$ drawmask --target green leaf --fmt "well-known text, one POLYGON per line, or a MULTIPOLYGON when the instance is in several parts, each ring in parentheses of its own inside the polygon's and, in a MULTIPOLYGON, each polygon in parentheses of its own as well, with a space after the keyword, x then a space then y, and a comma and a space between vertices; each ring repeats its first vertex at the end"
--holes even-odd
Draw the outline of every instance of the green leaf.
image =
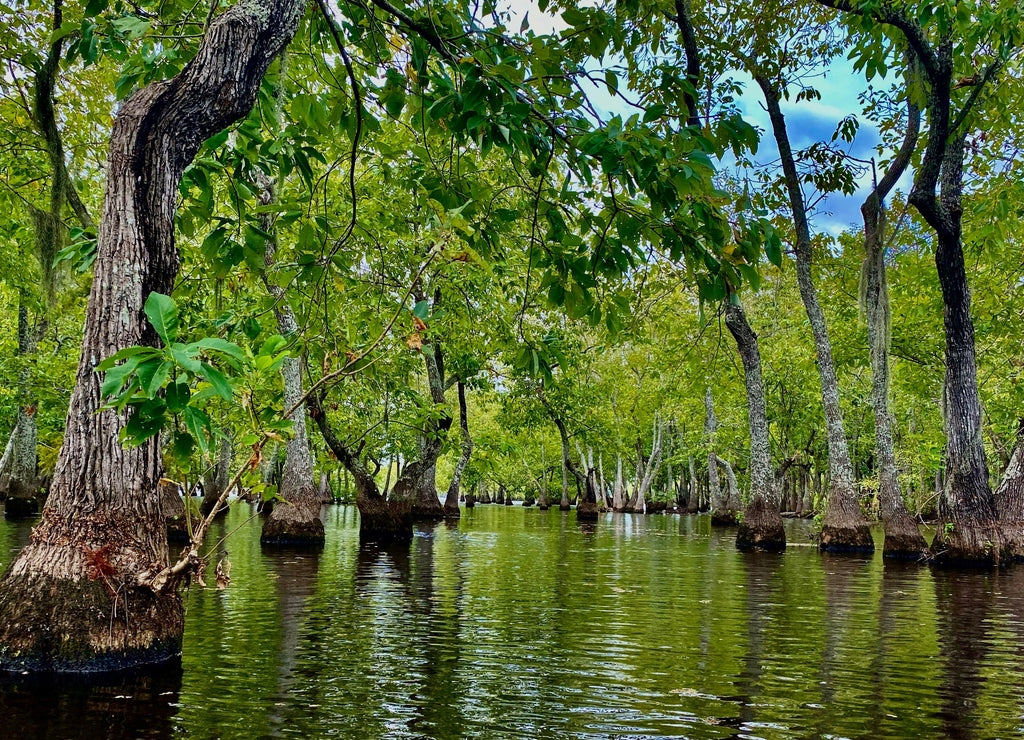
POLYGON ((271 356, 275 355, 287 346, 287 340, 279 334, 276 334, 269 337, 264 343, 259 351, 259 355, 264 356, 271 356))
POLYGON ((193 437, 198 443, 203 455, 207 454, 209 449, 207 433, 210 426, 210 421, 208 416, 199 409, 193 406, 187 406, 184 410, 184 419, 186 426, 193 437))
POLYGON ((167 381, 173 364, 169 361, 158 358, 153 358, 138 364, 137 372, 142 390, 148 397, 154 397, 167 381))
POLYGON ((241 348, 237 345, 221 338, 213 337, 207 337, 189 345, 189 348, 207 349, 225 354, 240 361, 245 361, 245 354, 241 348))
POLYGON ((175 435, 172 447, 172 456, 181 464, 187 463, 195 447, 195 440, 193 436, 187 432, 180 432, 175 435))
POLYGON ((191 390, 186 382, 177 382, 168 386, 165 392, 165 401, 168 408, 173 412, 179 412, 187 406, 191 397, 191 390))
POLYGON ((144 312, 164 344, 168 345, 173 342, 176 336, 178 327, 178 310, 175 302, 170 297, 153 291, 147 299, 144 308, 144 312))
POLYGON ((424 320, 427 318, 429 311, 429 303, 425 300, 421 300, 416 303, 412 310, 412 314, 419 319, 424 320))
POLYGON ((204 377, 224 400, 230 401, 232 397, 232 389, 229 380, 219 371, 207 363, 203 362, 202 365, 204 377))
POLYGON ((173 359, 177 364, 188 372, 194 375, 201 375, 203 371, 201 363, 188 353, 188 348, 181 345, 177 345, 171 348, 171 355, 173 359))
POLYGON ((101 397, 107 397, 118 394, 128 377, 135 369, 138 364, 138 358, 130 358, 125 363, 113 367, 106 371, 101 385, 101 397))
POLYGON ((98 364, 95 368, 98 371, 108 371, 121 361, 135 356, 137 362, 150 357, 160 356, 162 353, 155 348, 143 346, 133 346, 118 351, 98 364))
POLYGON ((84 15, 87 17, 94 17, 99 15, 106 10, 109 4, 109 0, 89 0, 86 5, 84 11, 84 15))

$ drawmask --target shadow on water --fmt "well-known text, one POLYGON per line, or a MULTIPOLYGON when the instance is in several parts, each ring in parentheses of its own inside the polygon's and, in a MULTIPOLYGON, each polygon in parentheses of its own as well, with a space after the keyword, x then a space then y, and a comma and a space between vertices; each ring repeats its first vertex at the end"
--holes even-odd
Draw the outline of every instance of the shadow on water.
POLYGON ((95 678, 63 679, 34 678, 30 679, 8 678, 0 680, 0 715, 3 729, 0 736, 31 740, 69 740, 101 738, 132 740, 143 738, 169 738, 175 735, 175 719, 182 682, 181 663, 176 663, 144 671, 95 678))
POLYGON ((989 635, 990 628, 989 615, 993 598, 993 584, 996 574, 955 572, 935 569, 933 573, 938 619, 938 635, 943 671, 941 694, 942 700, 939 715, 945 737, 955 740, 969 740, 982 735, 976 734, 979 727, 984 727, 978 716, 978 701, 984 682, 982 669, 990 648, 989 635))
MULTIPOLYGON (((321 553, 315 549, 287 550, 265 549, 262 554, 268 571, 276 577, 276 589, 279 621, 274 702, 266 720, 271 733, 276 735, 296 719, 295 712, 302 712, 302 720, 309 721, 310 702, 296 702, 294 695, 309 684, 310 666, 302 666, 302 676, 296 675, 300 665, 300 648, 311 602, 317 590, 321 553)), ((314 669, 312 677, 317 677, 314 669)))

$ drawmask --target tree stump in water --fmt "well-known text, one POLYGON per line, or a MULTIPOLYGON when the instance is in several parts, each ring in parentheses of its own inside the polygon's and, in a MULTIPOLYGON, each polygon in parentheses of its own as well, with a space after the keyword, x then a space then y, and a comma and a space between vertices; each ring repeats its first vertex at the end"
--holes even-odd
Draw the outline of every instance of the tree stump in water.
POLYGON ((782 518, 779 512, 766 505, 763 499, 757 498, 748 505, 737 533, 736 548, 743 550, 774 551, 784 551, 786 547, 786 541, 782 518))

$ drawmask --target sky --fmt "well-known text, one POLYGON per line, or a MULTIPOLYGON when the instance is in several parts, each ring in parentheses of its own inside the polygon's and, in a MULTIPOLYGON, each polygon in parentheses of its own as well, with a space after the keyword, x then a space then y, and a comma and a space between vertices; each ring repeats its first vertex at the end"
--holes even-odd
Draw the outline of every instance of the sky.
MULTIPOLYGON (((792 144, 797 151, 817 141, 829 141, 839 122, 849 114, 857 115, 860 127, 853 143, 844 147, 856 159, 867 160, 877 156, 878 134, 869 121, 862 116, 859 95, 868 88, 863 74, 854 71, 850 61, 841 58, 824 71, 813 85, 822 95, 820 100, 782 103, 792 144)), ((835 234, 851 229, 859 230, 863 227, 859 207, 871 188, 871 171, 867 166, 859 179, 859 189, 852 195, 833 194, 822 201, 811 216, 813 231, 835 234)), ((761 131, 761 142, 756 159, 759 164, 769 166, 777 164, 778 154, 759 88, 747 77, 739 103, 745 119, 761 131)), ((567 26, 560 18, 541 12, 533 0, 509 0, 508 9, 512 17, 510 27, 517 29, 528 11, 529 28, 539 34, 561 31, 567 26)), ((596 86, 593 95, 593 104, 609 113, 633 113, 617 105, 602 86, 596 86)), ((905 192, 909 187, 909 176, 905 176, 896 188, 905 192)), ((732 163, 723 163, 722 169, 731 169, 732 163)))

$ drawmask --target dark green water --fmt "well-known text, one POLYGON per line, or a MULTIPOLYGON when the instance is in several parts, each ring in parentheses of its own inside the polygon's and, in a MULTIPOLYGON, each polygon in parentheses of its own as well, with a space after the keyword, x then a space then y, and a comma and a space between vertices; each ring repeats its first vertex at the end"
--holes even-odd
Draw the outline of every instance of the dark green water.
MULTIPOLYGON (((33 685, 0 687, 0 737, 611 738, 689 737, 694 738, 991 738, 1024 736, 1024 567, 997 573, 954 573, 872 559, 821 556, 813 547, 792 546, 784 555, 742 554, 734 550, 732 531, 711 531, 706 517, 608 515, 591 531, 580 530, 573 513, 490 506, 469 510, 455 529, 442 524, 420 529, 411 546, 395 549, 360 546, 352 507, 325 508, 329 544, 320 555, 260 552, 257 519, 237 503, 222 532, 236 530, 229 540, 232 582, 227 591, 193 589, 189 595, 182 671, 100 685, 33 685)), ((26 526, 0 525, 0 552, 12 553, 25 542, 26 526)), ((789 540, 808 543, 806 523, 795 522, 789 540)))

